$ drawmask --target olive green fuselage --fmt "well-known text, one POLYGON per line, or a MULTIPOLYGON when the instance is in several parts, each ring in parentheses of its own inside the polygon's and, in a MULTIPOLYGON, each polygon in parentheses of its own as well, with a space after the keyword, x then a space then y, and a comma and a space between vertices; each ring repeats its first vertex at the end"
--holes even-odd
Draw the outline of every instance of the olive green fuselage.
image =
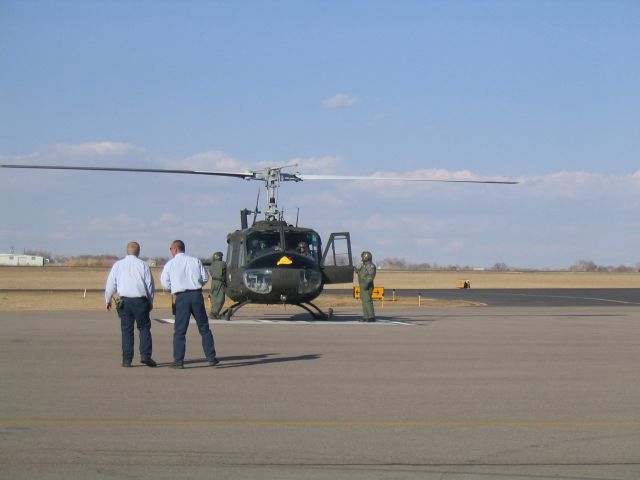
POLYGON ((252 227, 230 233, 227 237, 228 248, 227 255, 227 296, 237 302, 300 304, 310 302, 322 292, 324 284, 353 282, 353 274, 348 233, 339 234, 341 239, 346 239, 347 252, 343 254, 336 254, 335 246, 322 254, 322 244, 319 234, 311 229, 293 226, 277 221, 264 221, 255 223, 252 227), (298 247, 302 241, 308 247, 302 252, 298 247))

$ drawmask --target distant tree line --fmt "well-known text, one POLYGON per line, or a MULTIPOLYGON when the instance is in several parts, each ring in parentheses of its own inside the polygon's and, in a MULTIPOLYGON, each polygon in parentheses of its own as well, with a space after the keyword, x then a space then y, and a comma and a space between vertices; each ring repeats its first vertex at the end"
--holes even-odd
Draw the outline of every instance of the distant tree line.
POLYGON ((384 258, 375 263, 379 268, 391 270, 406 270, 411 271, 434 270, 444 270, 448 271, 467 270, 472 270, 473 266, 447 265, 440 265, 436 263, 412 263, 404 259, 398 258, 384 258))
POLYGON ((612 266, 607 266, 599 265, 594 262, 590 260, 580 260, 574 264, 570 266, 568 270, 574 272, 620 272, 620 273, 640 271, 640 264, 636 264, 634 267, 626 265, 612 266))
MULTIPOLYGON (((112 254, 88 255, 68 256, 51 254, 51 251, 30 249, 24 249, 24 255, 41 256, 46 259, 46 263, 53 265, 76 267, 111 267, 118 259, 123 258, 112 254)), ((170 259, 165 257, 147 257, 141 256, 140 258, 146 262, 151 266, 156 266, 161 267, 170 259)))
MULTIPOLYGON (((465 265, 440 265, 436 263, 412 263, 404 259, 398 258, 383 258, 377 262, 378 267, 382 269, 394 270, 417 271, 467 271, 477 269, 477 267, 465 265)), ((552 269, 556 271, 585 272, 610 272, 621 273, 636 272, 640 271, 640 262, 634 266, 625 265, 613 266, 599 265, 590 260, 581 260, 566 268, 552 269)), ((515 271, 540 270, 528 268, 512 267, 503 262, 497 262, 492 266, 483 270, 501 272, 515 271)))
MULTIPOLYGON (((382 258, 377 264, 379 268, 393 270, 422 271, 428 270, 435 271, 468 271, 478 267, 466 265, 454 265, 450 264, 446 265, 442 265, 435 263, 412 263, 400 258, 382 258)), ((483 268, 483 270, 500 271, 507 271, 512 270, 504 263, 496 263, 492 268, 483 268)))

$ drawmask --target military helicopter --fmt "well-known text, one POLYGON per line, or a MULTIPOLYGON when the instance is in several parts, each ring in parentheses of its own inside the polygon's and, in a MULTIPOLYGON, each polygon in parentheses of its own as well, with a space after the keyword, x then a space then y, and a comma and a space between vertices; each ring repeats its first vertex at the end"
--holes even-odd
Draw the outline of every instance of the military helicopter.
POLYGON ((516 181, 480 180, 451 180, 402 177, 316 175, 283 172, 295 166, 267 167, 261 170, 240 172, 138 168, 5 164, 0 164, 1 168, 153 173, 220 176, 263 181, 267 190, 267 204, 264 214, 264 220, 257 220, 259 199, 254 210, 242 209, 241 214, 241 228, 227 235, 227 286, 226 295, 236 302, 221 313, 228 321, 239 308, 250 303, 295 305, 304 309, 315 319, 330 319, 333 312, 330 308, 326 313, 313 303, 327 284, 348 283, 353 282, 354 266, 349 232, 336 232, 331 234, 324 248, 319 234, 313 229, 301 227, 287 223, 277 204, 278 190, 282 182, 299 182, 309 180, 353 180, 439 182, 460 183, 516 184, 516 181), (252 225, 248 223, 249 214, 253 214, 252 225))

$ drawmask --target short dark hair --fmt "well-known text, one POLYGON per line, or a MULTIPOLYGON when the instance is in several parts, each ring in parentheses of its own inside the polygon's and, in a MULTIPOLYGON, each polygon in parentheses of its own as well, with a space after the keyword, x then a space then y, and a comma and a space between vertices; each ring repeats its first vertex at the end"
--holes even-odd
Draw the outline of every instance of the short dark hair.
POLYGON ((185 245, 183 241, 181 240, 174 240, 172 243, 172 247, 174 247, 181 252, 185 252, 185 245))

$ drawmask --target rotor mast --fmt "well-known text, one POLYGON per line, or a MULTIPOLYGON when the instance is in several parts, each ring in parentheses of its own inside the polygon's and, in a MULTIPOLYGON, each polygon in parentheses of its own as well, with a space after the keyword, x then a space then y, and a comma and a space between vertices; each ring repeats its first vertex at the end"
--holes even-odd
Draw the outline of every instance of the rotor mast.
POLYGON ((254 173, 253 179, 264 180, 267 191, 267 206, 265 212, 265 220, 270 221, 278 221, 282 220, 282 213, 278 208, 277 202, 278 200, 278 189, 282 181, 294 181, 298 182, 303 180, 298 174, 292 174, 281 172, 284 168, 296 166, 291 164, 291 166, 277 167, 266 167, 263 171, 254 173))

